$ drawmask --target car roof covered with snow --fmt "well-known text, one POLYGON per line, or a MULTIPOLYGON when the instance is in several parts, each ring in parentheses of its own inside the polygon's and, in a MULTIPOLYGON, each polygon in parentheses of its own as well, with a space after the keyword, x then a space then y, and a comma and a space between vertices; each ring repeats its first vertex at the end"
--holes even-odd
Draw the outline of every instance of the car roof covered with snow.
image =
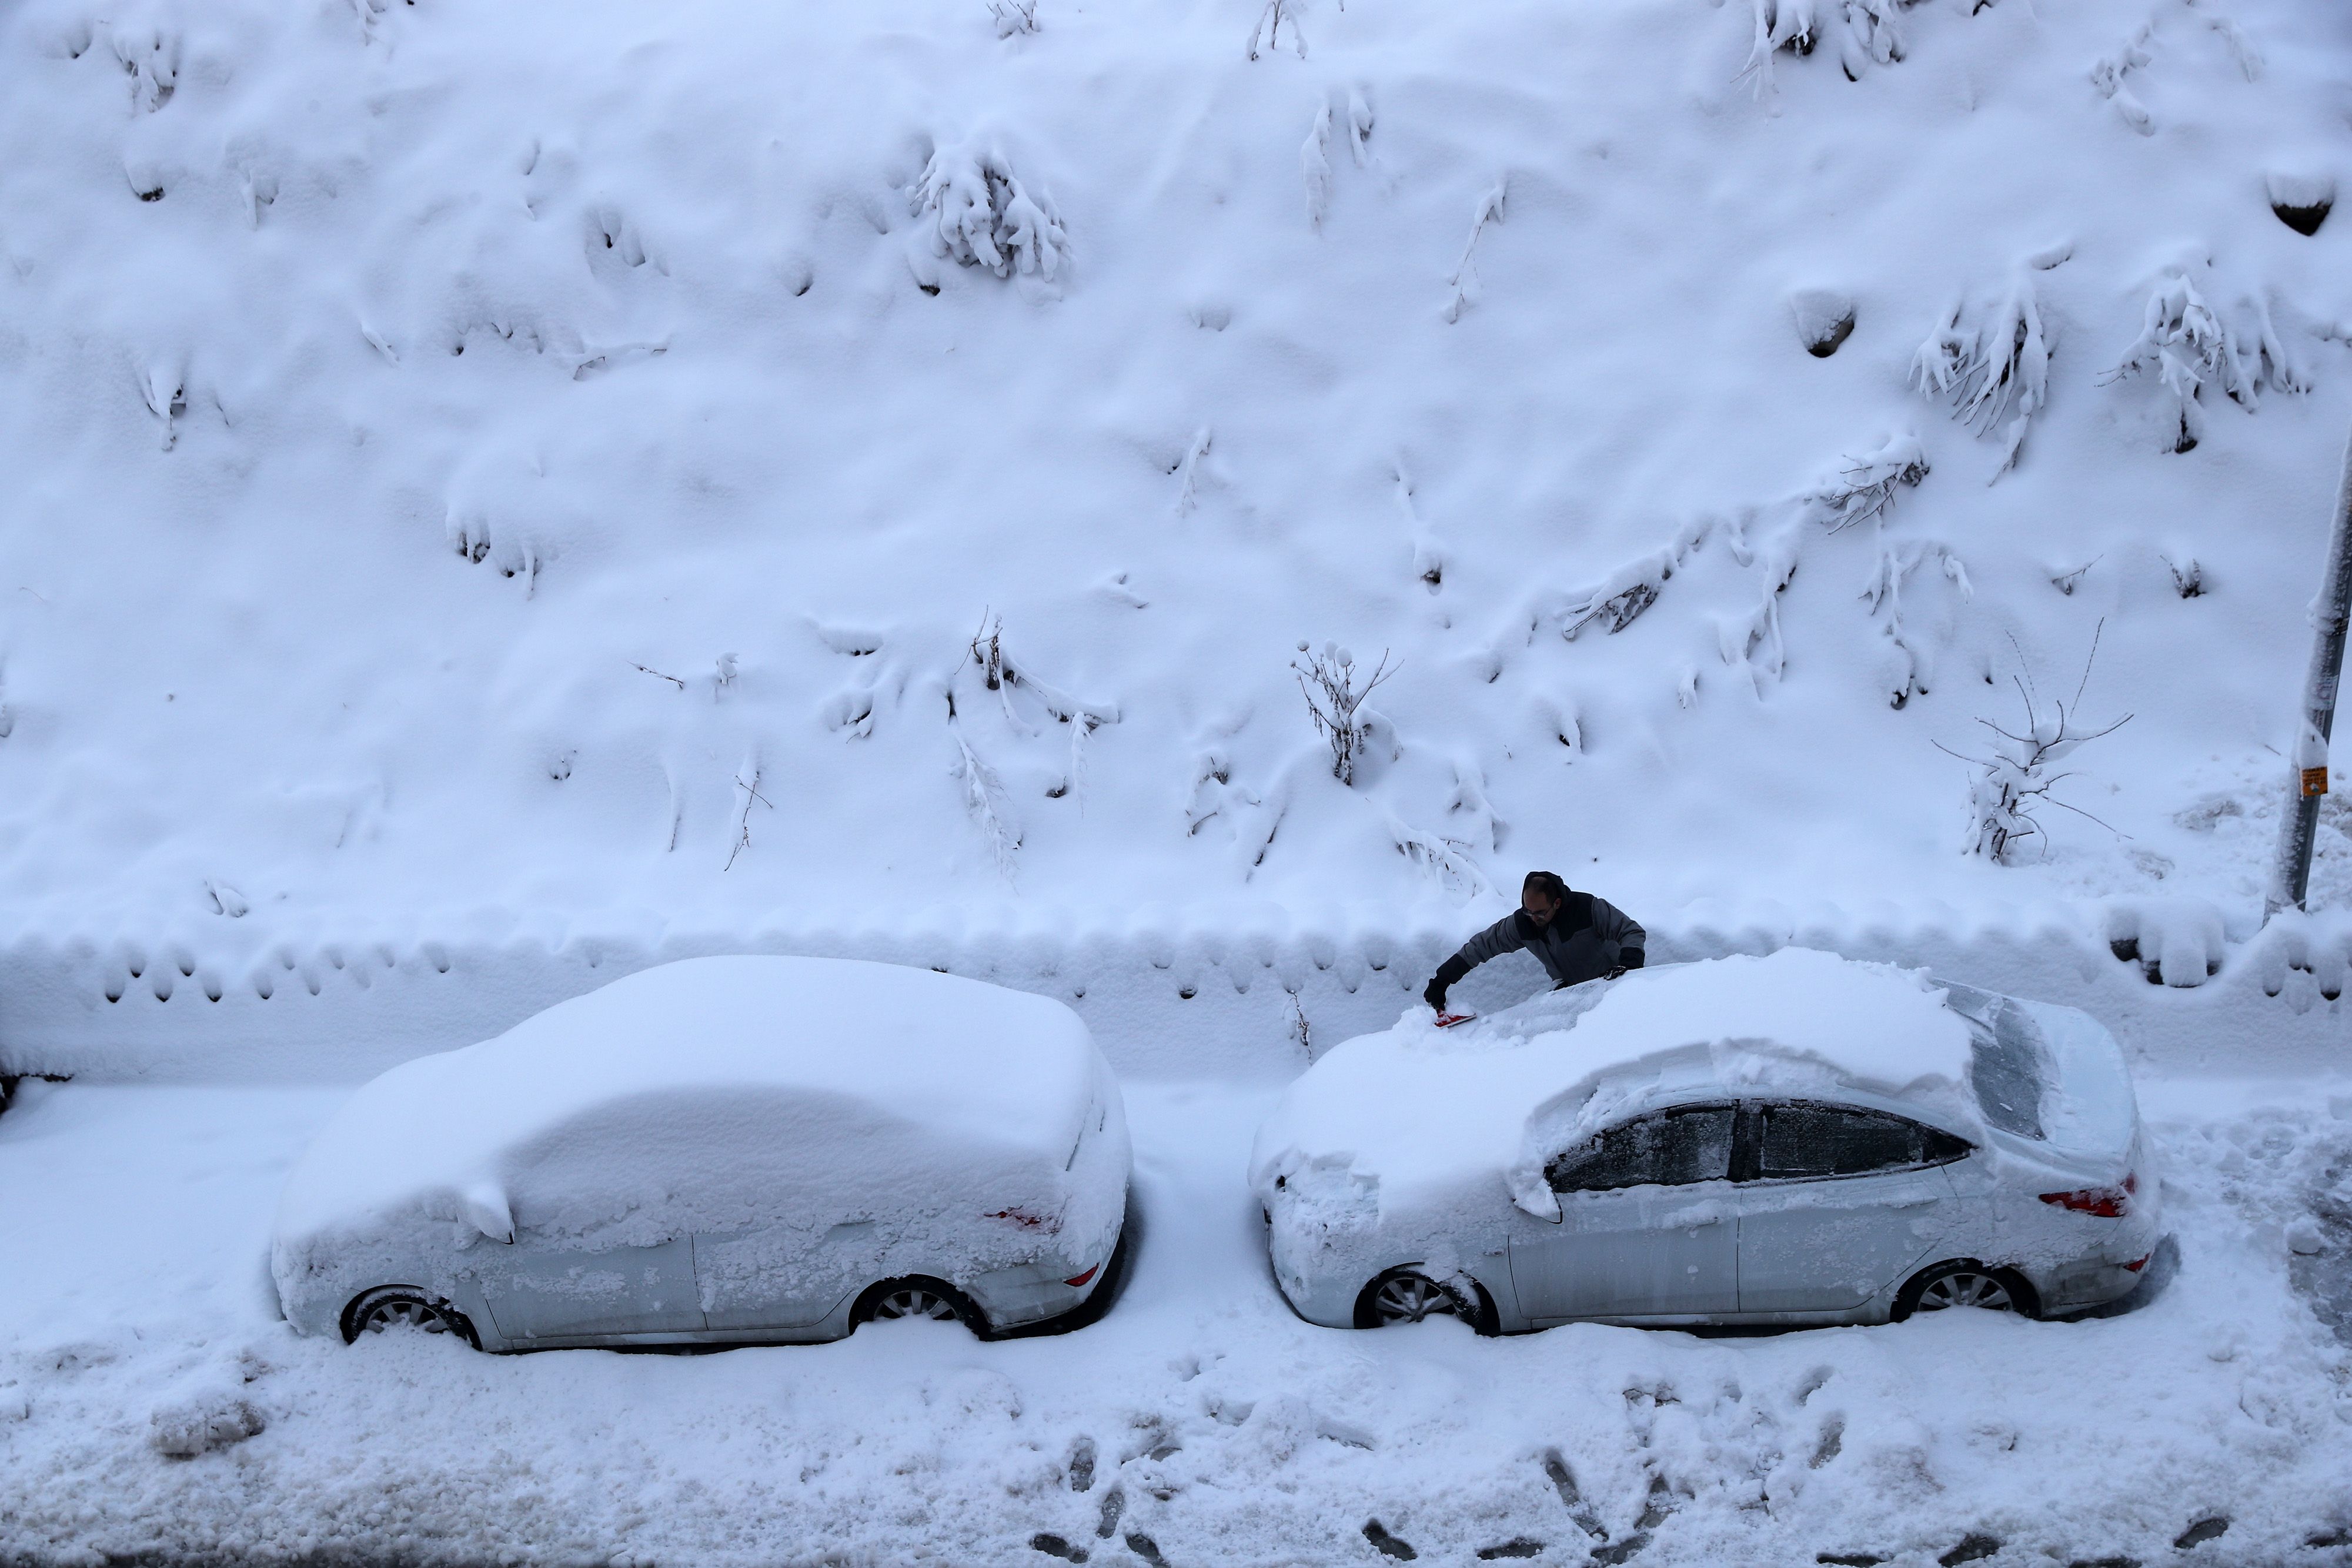
POLYGON ((1646 1107, 1715 1092, 1878 1101, 1966 1134, 1979 1128, 1966 1092, 1973 1040, 1969 1026, 1923 973, 1787 948, 1764 957, 1739 956, 1652 968, 1541 996, 1496 1015, 1441 1031, 1427 1012, 1415 1009, 1385 1032, 1355 1038, 1332 1050, 1300 1078, 1261 1129, 1251 1159, 1254 1188, 1307 1166, 1341 1166, 1381 1184, 1383 1209, 1413 1193, 1501 1176, 1516 1197, 1549 1207, 1540 1173, 1544 1158, 1600 1126, 1646 1107))
POLYGON ((413 1207, 436 1194, 536 1189, 542 1208, 557 1207, 565 1190, 609 1189, 608 1208, 691 1196, 705 1207, 741 1209, 761 1183, 886 1181, 909 1154, 983 1177, 986 1166, 1060 1174, 1107 1072, 1085 1024, 1063 1003, 966 978, 879 963, 811 957, 715 956, 660 965, 547 1009, 492 1040, 397 1066, 362 1088, 327 1124, 289 1178, 278 1219, 281 1237, 413 1207))

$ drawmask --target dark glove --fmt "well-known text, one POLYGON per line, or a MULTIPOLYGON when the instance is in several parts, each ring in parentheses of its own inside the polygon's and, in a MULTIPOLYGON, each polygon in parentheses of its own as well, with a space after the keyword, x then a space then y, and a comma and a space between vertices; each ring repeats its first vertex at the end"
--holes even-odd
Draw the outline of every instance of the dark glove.
POLYGON ((1642 948, 1622 949, 1618 958, 1618 965, 1621 969, 1626 970, 1643 968, 1645 963, 1645 955, 1642 948))
POLYGON ((1467 973, 1470 967, 1456 954, 1441 964, 1423 993, 1423 1000, 1440 1014, 1444 1013, 1447 991, 1467 973))

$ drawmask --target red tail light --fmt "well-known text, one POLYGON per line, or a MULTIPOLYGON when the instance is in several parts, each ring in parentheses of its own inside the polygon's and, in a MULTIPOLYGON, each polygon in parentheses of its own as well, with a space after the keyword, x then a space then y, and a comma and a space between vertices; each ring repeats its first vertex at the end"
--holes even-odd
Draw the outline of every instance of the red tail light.
POLYGON ((1099 1270, 1101 1265, 1097 1264, 1078 1276, 1065 1281, 1066 1285, 1072 1287, 1082 1287, 1088 1283, 1099 1270))
POLYGON ((2073 1211, 2102 1218, 2124 1218, 2128 1214, 2132 1197, 2137 1192, 2137 1175, 2127 1175, 2121 1186, 2040 1194, 2041 1201, 2073 1211))

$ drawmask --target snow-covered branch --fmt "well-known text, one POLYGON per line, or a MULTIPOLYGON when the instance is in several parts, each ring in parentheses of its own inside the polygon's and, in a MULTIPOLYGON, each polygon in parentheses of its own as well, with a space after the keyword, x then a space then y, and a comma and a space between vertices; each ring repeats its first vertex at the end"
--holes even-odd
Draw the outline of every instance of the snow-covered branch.
POLYGON ((1903 590, 1906 581, 1924 565, 1932 560, 1963 602, 1973 598, 1973 588, 1962 561, 1948 546, 1933 541, 1914 541, 1901 546, 1890 545, 1881 535, 1874 570, 1861 595, 1898 654, 1900 668, 1889 686, 1891 707, 1905 708, 1912 696, 1927 692, 1922 648, 1913 642, 1904 620, 1903 590))
POLYGON ((1806 498, 1819 517, 1832 533, 1884 515, 1891 508, 1899 487, 1918 486, 1930 470, 1917 434, 1905 432, 1889 437, 1881 446, 1861 458, 1849 457, 1838 474, 1825 477, 1806 498))
POLYGON ((1630 561, 1595 585, 1537 611, 1534 626, 1552 622, 1564 640, 1573 642, 1589 626, 1597 622, 1611 635, 1623 631, 1657 601, 1663 584, 1671 579, 1684 559, 1703 543, 1713 527, 1712 519, 1703 519, 1685 527, 1664 548, 1630 561))
POLYGON ((1010 880, 1014 872, 1014 856, 1021 844, 1020 835, 1008 825, 1003 813, 1004 791, 998 776, 978 756, 959 728, 954 735, 959 758, 953 770, 960 784, 963 806, 982 836, 999 872, 1010 880))
POLYGON ((1455 323, 1469 306, 1476 302, 1481 290, 1475 263, 1476 248, 1487 224, 1503 222, 1508 181, 1505 174, 1479 197, 1474 209, 1473 221, 1460 260, 1447 281, 1454 293, 1441 314, 1448 323, 1455 323))

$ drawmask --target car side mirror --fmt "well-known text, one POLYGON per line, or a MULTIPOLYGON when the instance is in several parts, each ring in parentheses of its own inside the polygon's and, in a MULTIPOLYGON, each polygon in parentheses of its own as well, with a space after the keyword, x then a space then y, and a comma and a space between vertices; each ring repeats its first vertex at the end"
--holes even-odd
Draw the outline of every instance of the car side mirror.
POLYGON ((467 1189, 461 1198, 466 1218, 487 1239, 504 1244, 512 1244, 515 1239, 514 1226, 506 1196, 494 1184, 481 1183, 467 1189))
POLYGON ((1514 1204, 1523 1211, 1537 1218, 1556 1224, 1563 1222, 1564 1214, 1559 1200, 1540 1169, 1515 1168, 1507 1174, 1514 1204))

